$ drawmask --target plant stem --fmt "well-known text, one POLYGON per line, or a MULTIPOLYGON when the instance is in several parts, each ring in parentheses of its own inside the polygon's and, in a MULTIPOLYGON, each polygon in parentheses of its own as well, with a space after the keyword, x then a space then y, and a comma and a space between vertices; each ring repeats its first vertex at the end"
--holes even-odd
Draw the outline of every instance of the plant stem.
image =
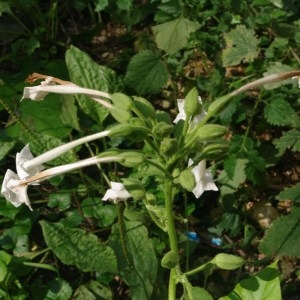
MULTIPOLYGON (((174 220, 173 209, 173 200, 172 185, 170 180, 166 179, 165 180, 165 185, 164 183, 165 193, 165 204, 167 219, 167 228, 169 239, 170 247, 172 252, 173 251, 176 255, 180 255, 178 253, 178 248, 177 237, 174 220)), ((180 267, 179 263, 178 263, 175 268, 171 269, 170 273, 169 282, 168 299, 171 300, 175 300, 176 298, 176 275, 180 275, 181 273, 180 267)))

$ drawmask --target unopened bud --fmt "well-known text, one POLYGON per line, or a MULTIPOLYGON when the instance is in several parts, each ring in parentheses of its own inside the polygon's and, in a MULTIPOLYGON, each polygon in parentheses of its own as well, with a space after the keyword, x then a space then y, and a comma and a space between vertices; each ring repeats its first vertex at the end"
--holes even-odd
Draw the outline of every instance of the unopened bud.
POLYGON ((187 118, 189 118, 199 113, 201 106, 200 108, 200 103, 198 99, 199 96, 198 91, 196 88, 192 88, 194 89, 190 90, 185 99, 184 104, 184 110, 186 114, 187 118))
POLYGON ((168 251, 164 256, 161 261, 161 265, 165 268, 171 269, 176 267, 177 264, 178 266, 179 261, 179 257, 175 252, 171 251, 168 251))
POLYGON ((226 154, 226 153, 228 150, 228 145, 223 143, 224 144, 212 144, 205 146, 201 153, 201 158, 204 159, 211 159, 211 160, 219 158, 226 154))
POLYGON ((144 157, 143 153, 136 151, 128 151, 118 154, 118 157, 122 159, 118 162, 121 164, 127 167, 134 167, 138 166, 144 161, 144 157))
POLYGON ((159 147, 160 153, 161 153, 168 156, 172 155, 178 152, 178 141, 176 139, 172 138, 166 138, 164 139, 163 139, 160 145, 160 149, 159 147))
POLYGON ((225 270, 233 270, 241 267, 245 262, 243 258, 238 256, 233 255, 224 253, 219 253, 213 258, 212 262, 218 267, 225 270))
POLYGON ((170 135, 174 127, 173 125, 168 124, 164 122, 158 122, 154 127, 152 131, 155 137, 159 139, 167 137, 170 135))
POLYGON ((207 125, 203 125, 199 128, 197 129, 196 127, 195 130, 193 132, 194 137, 198 138, 201 140, 210 141, 208 140, 213 140, 215 139, 224 136, 227 132, 228 134, 228 129, 225 127, 221 125, 215 124, 205 124, 207 125))
POLYGON ((194 188, 196 184, 195 178, 193 174, 190 169, 187 169, 182 172, 181 173, 179 177, 179 181, 182 187, 188 191, 191 192, 194 188))

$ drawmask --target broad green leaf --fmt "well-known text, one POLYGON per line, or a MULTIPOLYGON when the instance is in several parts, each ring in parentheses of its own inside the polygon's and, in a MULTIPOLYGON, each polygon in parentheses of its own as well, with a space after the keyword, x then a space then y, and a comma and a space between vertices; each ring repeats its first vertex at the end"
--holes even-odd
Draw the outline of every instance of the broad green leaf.
POLYGON ((259 40, 255 35, 254 29, 248 29, 243 25, 238 25, 237 27, 229 32, 224 34, 224 38, 226 43, 226 48, 224 49, 222 54, 223 64, 225 67, 232 66, 240 64, 243 60, 247 62, 252 62, 257 56, 259 52, 258 46, 259 40))
POLYGON ((180 16, 182 14, 183 10, 183 5, 182 1, 178 0, 170 0, 166 1, 161 1, 161 2, 158 6, 155 14, 154 19, 157 23, 163 23, 180 16))
POLYGON ((282 155, 285 151, 286 149, 290 149, 296 152, 296 151, 300 151, 300 131, 295 129, 292 129, 292 130, 285 132, 282 135, 279 139, 275 139, 274 138, 273 143, 275 146, 279 151, 279 155, 282 155))
MULTIPOLYGON (((66 53, 66 62, 70 77, 72 82, 80 86, 106 92, 113 92, 117 85, 117 80, 116 75, 114 71, 104 66, 101 66, 94 62, 87 54, 83 52, 79 49, 73 46, 71 46, 66 53)), ((76 98, 82 110, 93 119, 101 124, 108 114, 108 112, 105 107, 104 107, 97 102, 90 98, 86 96, 80 95, 76 95, 76 98)))
POLYGON ((86 299, 93 300, 112 300, 113 296, 112 292, 109 287, 106 286, 96 281, 91 281, 87 283, 79 286, 74 295, 74 299, 79 300, 88 300, 86 299))
POLYGON ((133 0, 117 0, 117 5, 120 10, 127 10, 127 11, 131 9, 133 0))
POLYGON ((108 0, 96 0, 95 3, 95 12, 99 12, 105 9, 108 5, 108 0))
POLYGON ((245 159, 236 159, 236 161, 234 165, 232 170, 227 162, 225 166, 225 167, 230 169, 228 170, 229 174, 233 175, 231 179, 227 174, 227 170, 220 173, 218 180, 222 183, 225 183, 221 186, 220 190, 222 195, 230 194, 236 192, 236 190, 240 185, 241 184, 245 182, 246 178, 245 172, 245 168, 249 160, 245 159))
MULTIPOLYGON (((21 102, 19 108, 20 120, 26 127, 29 130, 35 134, 38 133, 55 137, 60 139, 68 136, 72 128, 63 124, 60 118, 61 108, 60 100, 60 96, 55 94, 49 94, 45 100, 41 101, 33 101, 26 99, 21 102)), ((21 127, 19 123, 15 123, 15 124, 11 126, 13 128, 7 128, 7 133, 14 129, 17 137, 20 135, 26 134, 25 128, 21 127)))
POLYGON ((14 141, 0 141, 0 160, 2 160, 10 151, 14 146, 17 143, 14 141))
POLYGON ((150 51, 142 51, 134 56, 131 60, 128 66, 125 79, 125 83, 133 89, 139 94, 155 93, 160 91, 167 82, 170 76, 168 71, 165 65, 159 57, 150 51))
POLYGON ((277 270, 277 261, 261 271, 256 275, 249 278, 241 281, 235 288, 231 293, 224 297, 219 298, 219 300, 259 300, 270 300, 268 299, 277 300, 281 300, 280 280, 278 271, 277 270))
POLYGON ((71 287, 69 283, 62 279, 57 278, 49 282, 46 287, 44 292, 44 296, 43 299, 52 300, 60 300, 71 299, 72 293, 73 292, 71 287))
POLYGON ((119 229, 118 225, 113 226, 110 238, 110 244, 113 248, 117 256, 119 270, 123 279, 130 288, 132 300, 149 299, 153 291, 157 276, 158 264, 156 254, 152 243, 148 236, 148 231, 140 222, 126 221, 126 234, 125 243, 128 249, 129 255, 132 254, 128 259, 133 261, 133 266, 131 267, 127 264, 120 242, 119 229))
POLYGON ((178 18, 173 20, 162 24, 157 25, 152 27, 155 35, 155 40, 158 48, 162 49, 168 54, 175 54, 179 50, 185 47, 188 41, 188 39, 191 33, 197 30, 201 26, 196 22, 191 21, 183 17, 178 18))
POLYGON ((289 125, 293 124, 298 117, 296 113, 289 103, 283 99, 281 95, 278 95, 278 97, 275 96, 275 99, 272 99, 266 106, 265 104, 264 112, 264 116, 270 125, 281 126, 289 125))
POLYGON ((82 201, 81 206, 85 217, 92 217, 99 221, 99 226, 103 227, 107 227, 111 225, 113 223, 117 216, 116 208, 115 205, 104 205, 102 199, 97 197, 88 197, 82 201))
POLYGON ((276 196, 276 199, 281 200, 291 200, 296 202, 300 202, 300 183, 299 183, 294 186, 290 188, 286 188, 276 196))
POLYGON ((59 259, 66 265, 76 265, 81 270, 85 272, 92 271, 96 271, 100 274, 108 272, 109 273, 116 273, 117 269, 116 260, 115 256, 111 248, 100 243, 96 235, 87 233, 83 230, 79 229, 67 228, 59 223, 53 223, 42 221, 40 223, 42 227, 44 237, 47 244, 59 259))
POLYGON ((295 206, 294 206, 290 214, 285 216, 282 216, 276 219, 272 224, 271 228, 267 231, 265 236, 261 242, 259 247, 260 251, 269 256, 290 256, 295 257, 300 255, 300 250, 299 246, 300 240, 300 229, 299 225, 300 219, 300 208, 295 206))
POLYGON ((1 17, 3 13, 9 13, 11 12, 10 5, 10 1, 1 1, 0 4, 0 17, 1 17))
POLYGON ((58 193, 51 193, 49 197, 49 200, 47 205, 52 208, 57 207, 59 211, 61 211, 65 210, 70 207, 71 203, 71 194, 66 192, 65 193, 61 192, 56 192, 58 193))
POLYGON ((61 109, 60 118, 63 124, 65 124, 79 131, 80 131, 80 127, 77 114, 77 108, 75 104, 75 98, 68 95, 63 95, 63 97, 61 99, 61 109))

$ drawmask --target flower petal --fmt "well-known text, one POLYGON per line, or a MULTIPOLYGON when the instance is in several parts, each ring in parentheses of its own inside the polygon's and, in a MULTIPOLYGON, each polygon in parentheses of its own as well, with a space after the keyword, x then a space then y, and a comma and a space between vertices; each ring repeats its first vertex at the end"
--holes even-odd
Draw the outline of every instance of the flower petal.
POLYGON ((19 178, 18 175, 9 169, 8 169, 5 175, 2 186, 1 193, 4 197, 16 207, 17 207, 24 203, 25 204, 32 210, 29 199, 28 200, 27 191, 28 185, 26 184, 22 184, 22 182, 19 178))
POLYGON ((29 169, 29 170, 24 168, 23 165, 28 161, 32 160, 34 157, 31 152, 28 143, 21 151, 21 152, 16 154, 16 165, 17 173, 19 177, 21 180, 33 175, 37 174, 39 172, 45 168, 41 165, 38 165, 29 169))
POLYGON ((131 197, 132 197, 128 191, 126 189, 122 183, 116 182, 111 182, 111 189, 108 189, 102 199, 104 201, 110 200, 114 202, 115 203, 126 200, 131 197))

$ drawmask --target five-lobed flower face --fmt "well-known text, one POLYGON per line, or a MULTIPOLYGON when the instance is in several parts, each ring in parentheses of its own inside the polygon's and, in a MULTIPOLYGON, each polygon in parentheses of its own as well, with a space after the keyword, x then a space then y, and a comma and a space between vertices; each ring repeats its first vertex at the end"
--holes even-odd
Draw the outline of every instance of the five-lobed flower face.
MULTIPOLYGON (((209 169, 206 169, 206 160, 201 160, 191 171, 194 175, 196 183, 196 185, 192 191, 196 198, 198 198, 206 191, 212 190, 213 191, 218 191, 218 189, 213 180, 211 172, 209 169)), ((193 160, 189 159, 188 165, 190 166, 193 164, 193 160)))
MULTIPOLYGON (((177 99, 178 114, 174 120, 173 119, 173 123, 177 124, 180 120, 186 121, 186 113, 184 109, 184 104, 185 100, 183 99, 177 99)), ((207 113, 204 111, 201 112, 201 113, 194 116, 193 117, 192 122, 192 126, 194 126, 198 123, 204 118, 207 113)), ((202 100, 200 96, 198 98, 199 103, 202 105, 202 100)))
POLYGON ((119 182, 111 182, 111 188, 107 190, 105 194, 102 199, 104 201, 110 200, 111 201, 116 204, 116 203, 127 200, 128 198, 132 197, 130 193, 128 192, 123 184, 119 182))

